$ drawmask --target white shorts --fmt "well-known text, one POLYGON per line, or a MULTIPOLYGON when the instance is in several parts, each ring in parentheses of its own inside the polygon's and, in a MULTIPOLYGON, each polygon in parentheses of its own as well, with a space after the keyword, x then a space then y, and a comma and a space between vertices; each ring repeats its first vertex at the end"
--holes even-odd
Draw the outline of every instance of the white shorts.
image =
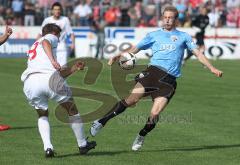
POLYGON ((55 74, 37 73, 31 74, 24 82, 24 86, 23 90, 28 100, 30 105, 34 107, 36 109, 47 110, 48 108, 48 100, 50 99, 55 101, 59 103, 62 103, 67 101, 71 98, 72 94, 70 87, 69 87, 64 79, 60 76, 58 72, 53 73, 55 74))

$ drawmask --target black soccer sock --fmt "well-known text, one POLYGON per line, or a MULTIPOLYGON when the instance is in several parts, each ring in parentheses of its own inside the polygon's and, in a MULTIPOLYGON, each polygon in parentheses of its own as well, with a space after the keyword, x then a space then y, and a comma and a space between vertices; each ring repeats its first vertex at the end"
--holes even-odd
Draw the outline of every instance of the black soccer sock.
POLYGON ((145 136, 151 131, 155 128, 156 124, 157 123, 159 118, 158 117, 151 119, 153 118, 149 117, 144 127, 139 133, 140 136, 145 136))
POLYGON ((128 106, 126 102, 124 101, 126 100, 122 100, 120 101, 114 105, 114 106, 111 110, 107 115, 98 121, 104 126, 107 122, 109 122, 107 121, 114 117, 120 114, 125 111, 125 110, 128 106))

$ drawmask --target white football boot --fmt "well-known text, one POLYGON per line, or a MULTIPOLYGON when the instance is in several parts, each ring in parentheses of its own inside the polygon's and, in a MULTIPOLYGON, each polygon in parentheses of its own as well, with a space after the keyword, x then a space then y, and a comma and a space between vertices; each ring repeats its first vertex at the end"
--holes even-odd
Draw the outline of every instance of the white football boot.
POLYGON ((102 124, 97 121, 99 120, 95 120, 92 124, 91 129, 90 127, 90 132, 91 136, 94 136, 92 137, 96 136, 96 135, 103 127, 103 125, 102 124))
POLYGON ((132 148, 133 151, 138 151, 142 146, 144 142, 144 136, 137 135, 137 136, 133 143, 132 148))

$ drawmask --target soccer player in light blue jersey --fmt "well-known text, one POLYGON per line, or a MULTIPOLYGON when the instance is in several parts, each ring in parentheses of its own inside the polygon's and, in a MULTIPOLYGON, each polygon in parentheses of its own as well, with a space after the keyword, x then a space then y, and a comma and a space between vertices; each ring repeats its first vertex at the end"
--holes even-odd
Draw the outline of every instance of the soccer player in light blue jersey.
MULTIPOLYGON (((145 136, 152 130, 153 130, 158 120, 159 115, 164 109, 174 94, 177 85, 176 78, 180 77, 181 73, 180 71, 184 53, 185 48, 192 51, 199 61, 204 65, 214 74, 218 77, 222 77, 222 72, 214 67, 212 65, 208 60, 197 48, 196 44, 192 40, 191 36, 184 32, 179 31, 175 28, 176 26, 178 16, 178 12, 176 8, 172 6, 169 6, 164 9, 163 14, 163 27, 157 31, 152 32, 147 34, 145 38, 141 41, 136 46, 131 49, 129 53, 135 54, 142 50, 148 49, 152 49, 153 56, 151 57, 150 62, 148 68, 137 76, 136 80, 136 84, 130 95, 126 98, 120 101, 112 108, 111 113, 109 113, 101 119, 94 121, 90 129, 91 136, 95 136, 108 121, 109 120, 123 112, 126 108, 135 104, 144 96, 148 95, 152 96, 153 104, 149 118, 142 130, 138 134, 132 146, 132 150, 137 151, 142 147, 144 140, 145 136)), ((121 54, 120 54, 110 59, 108 64, 111 65, 120 58, 121 54)))

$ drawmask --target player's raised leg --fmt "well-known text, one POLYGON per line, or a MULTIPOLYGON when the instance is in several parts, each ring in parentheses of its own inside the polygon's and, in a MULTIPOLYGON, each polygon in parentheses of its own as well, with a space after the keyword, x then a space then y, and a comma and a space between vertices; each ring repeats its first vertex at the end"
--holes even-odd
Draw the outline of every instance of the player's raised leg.
POLYGON ((147 121, 144 127, 140 131, 136 138, 135 139, 132 146, 132 150, 136 151, 140 149, 142 146, 143 145, 145 136, 151 131, 155 128, 156 124, 158 121, 160 112, 162 112, 167 104, 168 103, 168 99, 164 97, 158 97, 154 99, 154 102, 152 107, 150 116, 149 116, 147 121))
POLYGON ((69 117, 69 122, 70 126, 72 129, 76 138, 78 145, 80 154, 87 154, 88 151, 95 148, 97 142, 93 141, 88 142, 85 137, 84 133, 84 129, 82 121, 80 117, 80 115, 74 102, 73 98, 71 98, 71 99, 65 102, 60 104, 65 110, 67 110, 69 117))
POLYGON ((96 135, 105 125, 109 120, 120 114, 126 110, 126 108, 131 106, 137 103, 142 97, 145 91, 144 87, 139 83, 137 83, 132 91, 132 92, 128 98, 126 99, 124 99, 116 103, 113 107, 109 112, 109 113, 102 118, 98 120, 94 121, 90 129, 90 133, 92 136, 96 136, 96 135))

